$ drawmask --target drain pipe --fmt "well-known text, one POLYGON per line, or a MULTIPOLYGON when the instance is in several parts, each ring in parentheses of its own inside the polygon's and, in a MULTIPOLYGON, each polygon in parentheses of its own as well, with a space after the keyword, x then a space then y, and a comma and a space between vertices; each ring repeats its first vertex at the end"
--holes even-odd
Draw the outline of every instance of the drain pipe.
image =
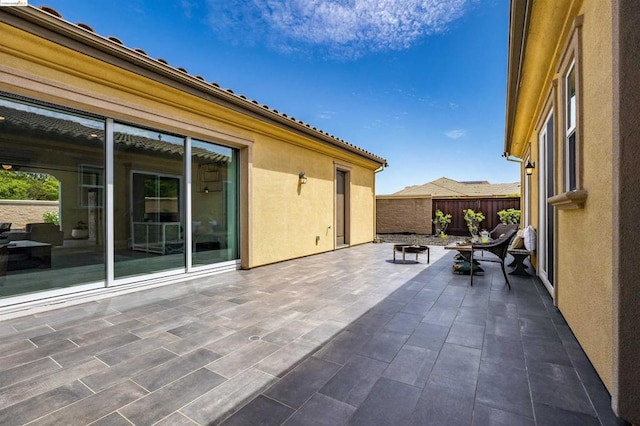
POLYGON ((388 167, 388 163, 384 163, 384 164, 379 167, 379 168, 374 171, 374 174, 376 174, 382 171, 387 167, 388 167))

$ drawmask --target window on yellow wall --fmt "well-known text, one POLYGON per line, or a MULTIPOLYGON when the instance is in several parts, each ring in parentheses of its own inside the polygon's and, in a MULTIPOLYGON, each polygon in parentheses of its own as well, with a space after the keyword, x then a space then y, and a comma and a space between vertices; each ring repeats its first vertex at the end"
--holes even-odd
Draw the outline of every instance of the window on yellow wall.
POLYGON ((567 191, 573 191, 577 189, 577 172, 578 168, 576 163, 577 159, 576 135, 577 131, 576 102, 576 83, 575 60, 571 64, 568 72, 565 78, 565 86, 566 90, 565 95, 566 139, 565 137, 565 186, 567 191))
POLYGON ((557 127, 560 131, 559 138, 562 145, 562 159, 560 163, 562 172, 558 175, 562 181, 560 190, 566 193, 582 191, 582 141, 583 137, 581 124, 582 118, 581 80, 582 76, 581 61, 581 34, 583 22, 583 16, 577 16, 574 22, 567 41, 562 58, 558 66, 557 72, 560 78, 559 97, 559 104, 561 108, 558 115, 562 123, 557 127))
POLYGON ((557 112, 558 125, 556 134, 559 146, 558 170, 557 177, 559 193, 549 198, 549 203, 561 210, 585 208, 588 192, 583 186, 583 167, 582 163, 584 135, 582 133, 583 114, 581 97, 582 91, 582 80, 583 71, 581 67, 581 34, 583 22, 583 15, 576 17, 570 30, 564 50, 556 71, 558 77, 557 112))

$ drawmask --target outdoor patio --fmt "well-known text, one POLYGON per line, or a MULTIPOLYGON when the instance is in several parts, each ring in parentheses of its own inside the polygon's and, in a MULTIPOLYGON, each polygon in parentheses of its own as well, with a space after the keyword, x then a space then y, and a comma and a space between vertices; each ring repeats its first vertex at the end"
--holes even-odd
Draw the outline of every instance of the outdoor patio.
POLYGON ((195 424, 256 425, 386 425, 560 425, 621 424, 611 412, 609 395, 543 286, 533 277, 512 277, 513 290, 509 291, 497 264, 482 264, 486 271, 469 286, 469 277, 451 274, 453 252, 432 246, 430 266, 422 254, 418 262, 393 263, 391 244, 369 244, 249 270, 238 271, 0 322, 0 424, 191 425, 195 424))

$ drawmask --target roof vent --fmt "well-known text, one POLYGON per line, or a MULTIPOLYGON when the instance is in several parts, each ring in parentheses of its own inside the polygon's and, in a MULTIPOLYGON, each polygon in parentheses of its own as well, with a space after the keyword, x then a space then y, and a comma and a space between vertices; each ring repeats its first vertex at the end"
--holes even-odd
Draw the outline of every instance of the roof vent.
POLYGON ((218 83, 213 82, 209 83, 215 87, 219 88, 220 87, 218 83))
POLYGON ((227 89, 229 88, 225 89, 228 93, 234 94, 233 90, 231 89, 227 89))
POLYGON ((166 65, 168 65, 168 63, 165 59, 161 58, 158 58, 157 61, 162 63, 166 65))
POLYGON ((188 74, 188 72, 185 68, 181 67, 178 67, 177 69, 182 72, 188 74))
POLYGON ((132 49, 134 50, 134 51, 146 56, 148 56, 146 52, 143 50, 139 48, 132 49))
POLYGON ((77 23, 76 25, 79 27, 89 31, 95 33, 94 29, 90 26, 88 24, 82 23, 77 23))
POLYGON ((201 75, 197 75, 194 77, 202 81, 205 81, 204 77, 200 76, 201 75))
POLYGON ((56 10, 50 7, 45 6, 41 6, 40 9, 43 11, 59 18, 62 18, 62 15, 56 10))

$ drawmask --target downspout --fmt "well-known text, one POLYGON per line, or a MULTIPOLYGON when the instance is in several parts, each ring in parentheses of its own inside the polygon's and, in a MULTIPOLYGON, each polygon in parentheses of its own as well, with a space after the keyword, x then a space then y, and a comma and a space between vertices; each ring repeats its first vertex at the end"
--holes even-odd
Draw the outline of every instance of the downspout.
POLYGON ((387 167, 388 167, 388 163, 383 163, 385 164, 382 164, 379 168, 374 171, 374 174, 376 174, 382 171, 387 167))

